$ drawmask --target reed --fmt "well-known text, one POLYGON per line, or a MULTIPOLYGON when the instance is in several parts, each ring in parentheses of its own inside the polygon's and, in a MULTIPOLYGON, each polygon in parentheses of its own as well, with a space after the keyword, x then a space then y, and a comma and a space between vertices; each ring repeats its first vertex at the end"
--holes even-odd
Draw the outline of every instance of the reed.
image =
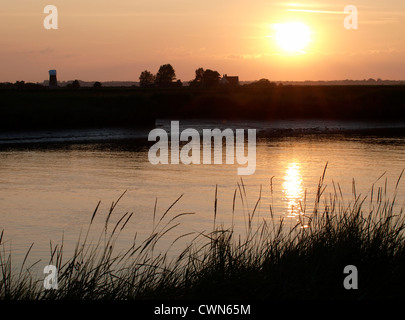
MULTIPOLYGON (((252 211, 248 209, 245 186, 242 179, 234 193, 231 226, 227 228, 217 223, 217 187, 215 193, 212 231, 184 234, 175 239, 172 244, 187 236, 194 237, 181 253, 173 259, 168 257, 168 252, 156 252, 155 248, 166 234, 179 226, 180 218, 191 213, 172 214, 171 209, 181 200, 181 196, 158 218, 155 210, 153 217, 153 231, 144 241, 138 241, 136 233, 132 244, 127 250, 120 252, 114 250, 117 239, 133 216, 126 212, 115 224, 111 224, 110 218, 122 196, 110 208, 105 218, 105 224, 96 243, 89 242, 88 236, 96 216, 100 214, 97 206, 91 218, 87 231, 78 239, 73 255, 65 258, 63 242, 55 246, 50 242, 50 263, 59 269, 58 290, 44 290, 41 280, 35 279, 30 272, 35 265, 25 266, 25 260, 18 273, 13 272, 11 254, 4 248, 4 230, 0 236, 0 273, 0 298, 15 300, 72 300, 183 299, 353 299, 404 298, 403 288, 405 284, 405 219, 403 209, 395 205, 398 188, 402 175, 398 179, 394 193, 390 200, 386 186, 375 189, 373 184, 369 197, 357 194, 353 181, 353 199, 348 202, 344 199, 339 185, 333 182, 333 192, 327 194, 324 182, 326 168, 320 179, 313 208, 308 212, 306 203, 302 203, 298 223, 290 229, 283 218, 277 219, 271 204, 269 210, 269 219, 257 216, 257 209, 262 199, 262 188, 252 211), (344 269, 347 265, 357 266, 359 274, 359 289, 347 290, 343 287, 344 269), (237 234, 233 225, 237 194, 245 207, 245 234, 237 234)), ((272 194, 273 186, 271 178, 270 185, 272 194)))

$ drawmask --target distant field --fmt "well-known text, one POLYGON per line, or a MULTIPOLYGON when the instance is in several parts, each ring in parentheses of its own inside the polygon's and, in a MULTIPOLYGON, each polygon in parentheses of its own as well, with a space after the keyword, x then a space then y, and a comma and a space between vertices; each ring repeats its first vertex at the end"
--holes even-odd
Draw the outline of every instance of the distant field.
POLYGON ((46 88, 0 89, 1 104, 0 109, 0 126, 2 130, 19 129, 97 127, 149 125, 157 118, 179 119, 184 118, 256 119, 266 120, 295 119, 381 120, 396 121, 405 120, 405 86, 278 86, 263 88, 256 88, 245 86, 233 88, 201 89, 193 89, 189 87, 161 89, 143 89, 135 87, 118 88, 114 87, 97 89, 89 88, 69 89, 65 88, 53 89, 46 88))

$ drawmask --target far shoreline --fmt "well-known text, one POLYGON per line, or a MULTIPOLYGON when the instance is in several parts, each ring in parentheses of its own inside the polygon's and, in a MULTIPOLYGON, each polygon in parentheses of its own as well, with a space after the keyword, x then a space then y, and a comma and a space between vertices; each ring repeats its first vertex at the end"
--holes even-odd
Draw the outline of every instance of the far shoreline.
POLYGON ((0 88, 0 95, 2 102, 0 109, 0 131, 6 132, 13 131, 105 128, 144 128, 153 127, 157 119, 178 119, 256 120, 275 121, 291 119, 300 120, 316 119, 325 120, 399 123, 405 122, 405 85, 333 86, 324 85, 316 86, 274 86, 260 87, 245 85, 210 88, 194 88, 188 87, 164 88, 114 87, 92 88, 58 88, 52 89, 45 87, 0 88))
MULTIPOLYGON (((76 145, 82 145, 114 146, 121 147, 127 145, 132 147, 136 146, 140 148, 149 147, 153 143, 148 141, 148 133, 154 128, 162 127, 162 122, 168 127, 172 119, 159 119, 154 125, 146 126, 135 126, 134 128, 122 127, 69 128, 55 129, 50 130, 44 129, 0 131, 0 150, 55 149, 76 145)), ((222 130, 229 127, 235 129, 245 125, 250 128, 256 128, 256 136, 258 140, 265 139, 278 140, 286 138, 307 139, 318 138, 322 139, 355 138, 365 139, 375 137, 396 138, 400 139, 405 137, 405 123, 378 123, 379 126, 373 126, 368 122, 361 122, 344 126, 346 121, 335 121, 336 127, 331 127, 316 125, 292 128, 282 127, 260 127, 266 123, 253 120, 243 121, 225 121, 209 119, 205 122, 201 119, 182 119, 179 124, 184 128, 192 127, 197 121, 208 129, 218 128, 222 130)), ((302 124, 314 124, 310 121, 302 120, 302 124)), ((268 125, 274 125, 278 121, 269 121, 268 125)), ((290 122, 301 122, 297 119, 290 122)), ((319 124, 321 120, 313 123, 319 124)))

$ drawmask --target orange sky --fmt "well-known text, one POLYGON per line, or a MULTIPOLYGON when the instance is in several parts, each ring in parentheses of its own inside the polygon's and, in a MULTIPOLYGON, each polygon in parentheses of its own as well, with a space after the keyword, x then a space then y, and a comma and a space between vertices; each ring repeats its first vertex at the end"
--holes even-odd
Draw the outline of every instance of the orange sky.
POLYGON ((350 2, 330 0, 316 1, 287 1, 253 0, 248 1, 228 0, 209 1, 205 0, 84 0, 53 0, 49 2, 34 0, 2 0, 0 8, 0 71, 0 82, 14 82, 18 80, 41 82, 48 78, 48 69, 58 69, 58 80, 111 81, 138 81, 139 74, 145 69, 156 73, 160 65, 170 63, 176 69, 177 78, 186 81, 193 78, 195 69, 202 67, 216 70, 222 74, 239 75, 241 80, 254 80, 265 78, 275 81, 288 80, 322 80, 379 78, 397 80, 405 80, 405 2, 401 0, 354 0, 350 2), (274 25, 291 21, 304 23, 311 29, 311 42, 300 54, 288 54, 275 42, 274 25), (343 22, 346 15, 341 13, 346 5, 356 5, 359 15, 359 30, 348 30, 344 28, 343 22), (58 30, 46 30, 43 25, 44 7, 49 4, 55 5, 59 12, 58 30))

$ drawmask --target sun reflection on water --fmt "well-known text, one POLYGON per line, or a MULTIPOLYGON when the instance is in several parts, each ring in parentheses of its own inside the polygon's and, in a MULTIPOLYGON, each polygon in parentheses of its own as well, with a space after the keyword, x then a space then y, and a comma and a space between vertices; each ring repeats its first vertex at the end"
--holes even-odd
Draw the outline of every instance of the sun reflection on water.
POLYGON ((284 200, 286 201, 288 210, 288 217, 294 217, 298 218, 301 213, 302 213, 301 206, 303 200, 304 192, 303 187, 303 183, 299 164, 295 162, 291 162, 286 166, 283 185, 284 200))

